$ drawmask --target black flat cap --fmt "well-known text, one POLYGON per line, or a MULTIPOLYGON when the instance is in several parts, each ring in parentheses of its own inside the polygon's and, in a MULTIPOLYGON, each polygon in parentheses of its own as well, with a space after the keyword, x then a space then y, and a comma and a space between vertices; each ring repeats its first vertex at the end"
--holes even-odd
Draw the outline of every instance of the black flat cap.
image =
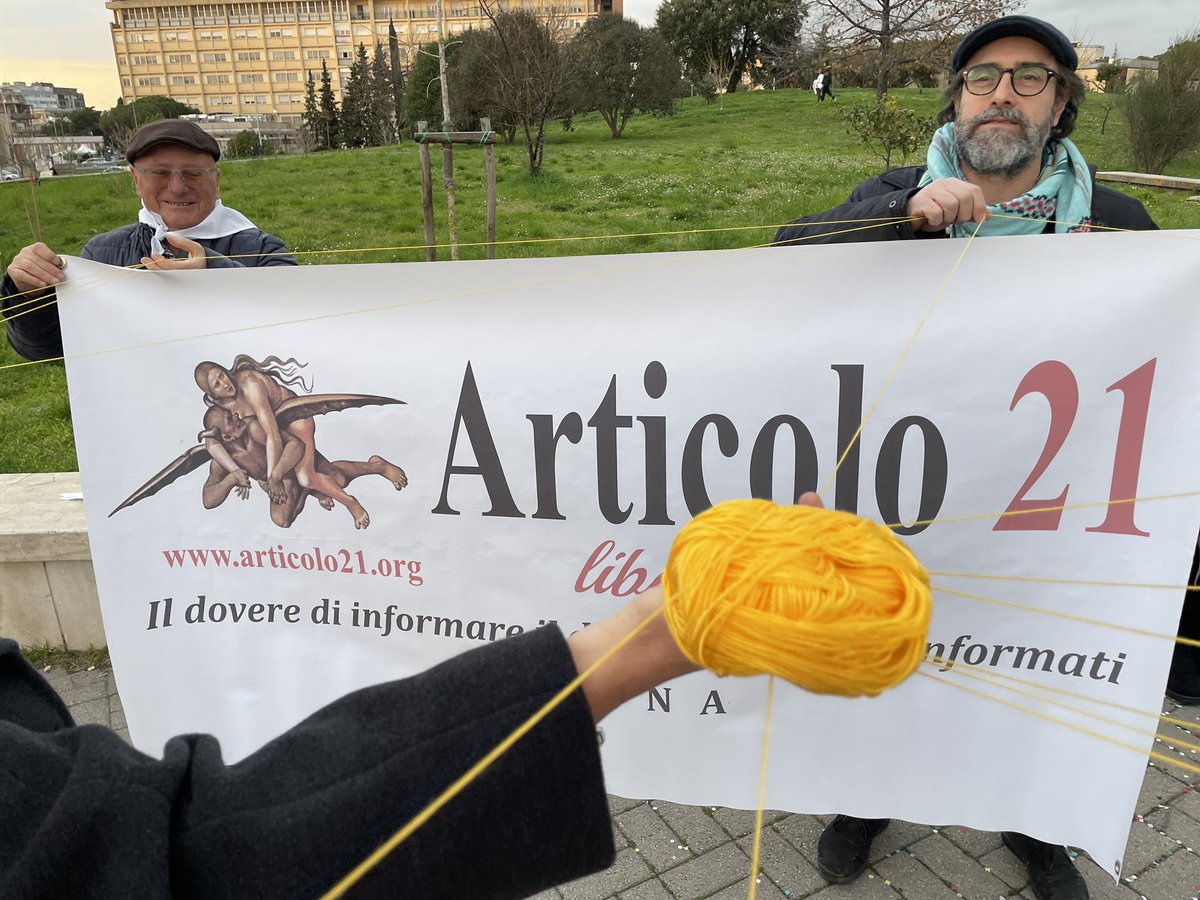
POLYGON ((211 155, 216 162, 221 157, 219 143, 210 135, 193 122, 177 118, 158 119, 146 125, 137 131, 127 148, 126 158, 130 165, 156 145, 167 143, 177 144, 197 152, 211 155))
POLYGON ((1059 30, 1047 22, 1029 16, 1013 15, 999 18, 977 27, 960 42, 954 51, 951 62, 953 71, 958 72, 964 68, 967 61, 983 46, 1001 38, 1014 36, 1030 38, 1045 46, 1058 62, 1074 71, 1078 64, 1077 54, 1069 39, 1059 30))

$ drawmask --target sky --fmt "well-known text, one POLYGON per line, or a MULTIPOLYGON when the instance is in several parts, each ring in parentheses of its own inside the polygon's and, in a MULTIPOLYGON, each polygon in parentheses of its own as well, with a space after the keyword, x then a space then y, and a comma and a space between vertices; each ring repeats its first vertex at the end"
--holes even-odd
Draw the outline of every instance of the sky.
MULTIPOLYGON (((104 0, 53 0, 53 15, 48 15, 43 0, 8 0, 0 30, 0 82, 23 81, 45 81, 83 91, 86 103, 101 110, 113 107, 120 92, 109 28, 113 13, 104 8, 104 0)), ((1027 0, 1022 11, 1054 23, 1073 39, 1104 45, 1109 54, 1116 48, 1122 56, 1155 55, 1165 50, 1177 37, 1200 27, 1200 9, 1190 0, 1052 0, 1027 0)), ((660 0, 625 0, 625 15, 645 25, 651 25, 660 0)))

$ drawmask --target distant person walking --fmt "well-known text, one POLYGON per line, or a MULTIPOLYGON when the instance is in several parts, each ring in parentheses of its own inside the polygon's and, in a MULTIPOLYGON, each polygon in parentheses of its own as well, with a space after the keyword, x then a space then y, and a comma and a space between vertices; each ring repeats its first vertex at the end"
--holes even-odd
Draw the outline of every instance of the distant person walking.
POLYGON ((819 102, 823 102, 826 96, 835 101, 837 100, 832 91, 832 76, 831 69, 826 68, 818 75, 819 89, 817 89, 817 98, 819 102))
POLYGON ((819 101, 823 100, 824 73, 819 72, 811 84, 812 91, 819 101))

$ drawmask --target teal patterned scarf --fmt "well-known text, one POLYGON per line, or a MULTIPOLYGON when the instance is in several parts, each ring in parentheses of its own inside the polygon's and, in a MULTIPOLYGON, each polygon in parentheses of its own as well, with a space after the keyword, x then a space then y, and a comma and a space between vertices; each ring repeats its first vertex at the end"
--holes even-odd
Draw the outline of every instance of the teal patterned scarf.
MULTIPOLYGON (((1042 233, 1048 220, 1055 220, 1055 233, 1089 232, 1091 221, 1092 184, 1090 172, 1080 152, 1069 139, 1064 138, 1048 145, 1044 157, 1042 171, 1035 186, 1028 192, 1008 201, 987 207, 999 217, 989 219, 980 236, 1031 234, 1042 233)), ((965 180, 955 151, 954 122, 944 124, 935 134, 927 153, 927 170, 920 182, 921 188, 939 179, 950 178, 965 180)), ((966 237, 974 233, 976 227, 955 225, 950 228, 951 237, 966 237)))

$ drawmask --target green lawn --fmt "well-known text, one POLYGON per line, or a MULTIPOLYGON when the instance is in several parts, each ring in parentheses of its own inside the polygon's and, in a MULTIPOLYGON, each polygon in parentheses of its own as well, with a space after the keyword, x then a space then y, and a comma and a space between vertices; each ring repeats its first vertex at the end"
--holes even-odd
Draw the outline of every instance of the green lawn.
MULTIPOLYGON (((841 203, 854 183, 882 169, 882 162, 845 132, 837 109, 872 100, 871 91, 839 90, 837 103, 818 104, 809 91, 788 90, 734 95, 708 105, 698 98, 685 100, 674 118, 634 118, 622 139, 613 141, 599 116, 578 117, 571 132, 553 124, 548 132, 543 175, 529 178, 523 145, 497 146, 498 241, 500 257, 622 253, 748 247, 767 241, 779 223, 841 203)), ((423 244, 418 153, 414 144, 222 163, 222 199, 295 248, 303 264, 420 260, 423 244)), ((42 239, 60 252, 75 254, 94 235, 133 221, 138 207, 127 174, 50 179, 34 190, 24 183, 0 184, 0 263, 33 239, 33 221, 40 223, 42 239)), ((56 364, 3 368, 20 361, 5 344, 0 350, 0 472, 62 471, 76 468, 62 365, 56 364)), ((1112 111, 1101 134, 1107 100, 1094 95, 1085 106, 1075 137, 1087 159, 1101 169, 1131 169, 1120 113, 1112 111)), ((459 148, 455 154, 460 243, 481 242, 485 236, 483 155, 474 148, 459 148)), ((1200 205, 1186 203, 1186 194, 1148 189, 1131 190, 1164 228, 1200 228, 1200 205)), ((933 116, 940 105, 937 91, 896 90, 899 102, 933 116)), ((439 239, 445 240, 444 201, 440 187, 440 149, 433 149, 439 239)), ((1200 152, 1173 163, 1166 173, 1200 178, 1200 152)), ((463 258, 483 257, 483 247, 463 247, 463 258)))

